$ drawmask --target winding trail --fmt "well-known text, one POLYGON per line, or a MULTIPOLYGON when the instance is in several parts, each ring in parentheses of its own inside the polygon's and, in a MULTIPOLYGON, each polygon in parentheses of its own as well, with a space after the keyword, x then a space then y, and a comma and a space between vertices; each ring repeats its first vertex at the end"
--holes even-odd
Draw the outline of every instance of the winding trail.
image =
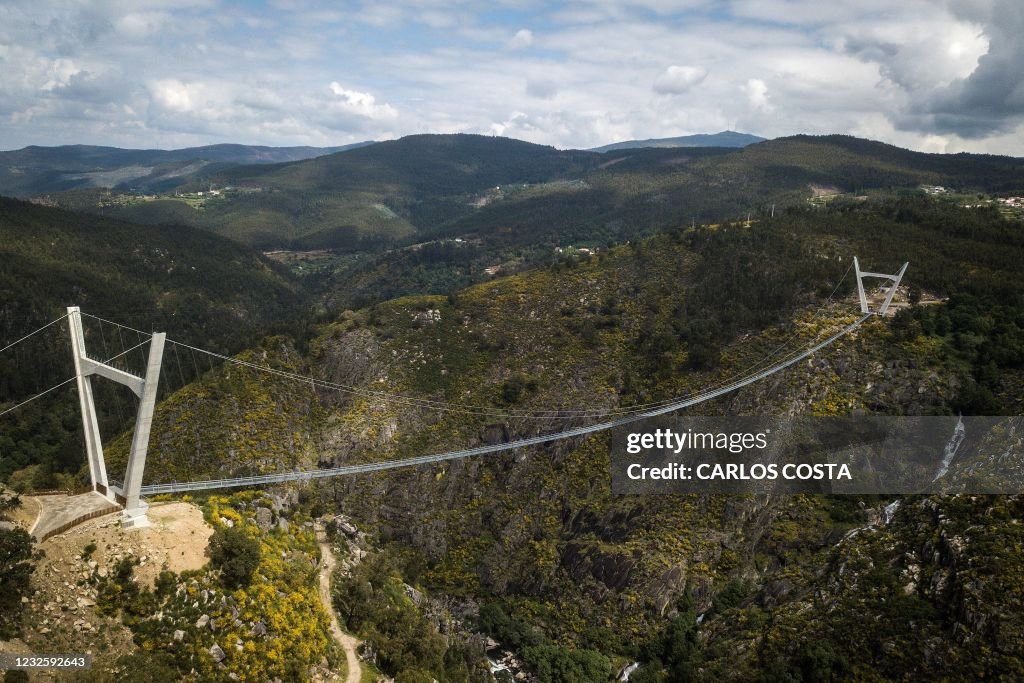
POLYGON ((319 576, 320 582, 320 595, 323 606, 330 618, 330 629, 333 636, 345 651, 347 663, 347 672, 346 683, 361 683, 362 671, 356 649, 361 642, 342 630, 332 603, 330 585, 331 575, 336 565, 336 559, 328 541, 324 530, 318 522, 315 530, 320 547, 322 557, 319 576))

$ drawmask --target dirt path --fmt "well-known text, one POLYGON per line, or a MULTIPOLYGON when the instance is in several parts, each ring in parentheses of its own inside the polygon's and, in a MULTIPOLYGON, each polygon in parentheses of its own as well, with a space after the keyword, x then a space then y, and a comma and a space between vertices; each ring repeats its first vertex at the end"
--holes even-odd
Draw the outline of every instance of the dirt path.
POLYGON ((320 595, 324 608, 329 615, 332 635, 343 648, 346 654, 347 666, 347 674, 346 683, 360 683, 362 673, 356 649, 360 643, 356 638, 342 631, 332 604, 330 585, 330 578, 336 564, 336 561, 323 529, 318 526, 316 530, 322 556, 320 571, 320 595))

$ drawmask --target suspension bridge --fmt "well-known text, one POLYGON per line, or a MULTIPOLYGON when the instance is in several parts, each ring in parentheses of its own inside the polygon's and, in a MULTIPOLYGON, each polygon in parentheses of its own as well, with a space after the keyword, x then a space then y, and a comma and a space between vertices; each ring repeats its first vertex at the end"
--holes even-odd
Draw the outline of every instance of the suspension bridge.
MULTIPOLYGON (((821 334, 809 343, 780 357, 779 353, 792 343, 792 338, 740 374, 692 395, 624 408, 559 411, 504 410, 486 406, 459 404, 376 391, 332 382, 255 363, 170 339, 163 333, 146 333, 81 311, 78 307, 69 307, 66 314, 0 349, 0 353, 67 319, 76 375, 0 412, 0 417, 76 381, 92 490, 122 507, 122 525, 128 527, 148 526, 144 496, 183 492, 256 486, 296 481, 305 481, 394 469, 480 456, 579 437, 687 408, 738 390, 796 364, 854 331, 872 316, 886 314, 909 263, 893 275, 861 271, 855 256, 850 268, 855 269, 861 316, 823 339, 821 334), (391 460, 327 468, 179 482, 142 484, 165 346, 170 344, 176 353, 179 348, 257 371, 320 388, 435 410, 475 415, 551 419, 594 419, 600 422, 506 442, 391 460), (128 387, 138 399, 136 418, 123 482, 108 479, 92 384, 94 375, 128 387), (82 321, 83 316, 114 325, 139 335, 139 343, 102 361, 88 355, 82 321), (145 346, 149 345, 144 374, 133 374, 112 364, 118 359, 145 346), (882 279, 889 284, 880 288, 881 301, 869 303, 864 284, 864 278, 882 279)), ((847 275, 843 276, 830 297, 830 301, 847 275)))

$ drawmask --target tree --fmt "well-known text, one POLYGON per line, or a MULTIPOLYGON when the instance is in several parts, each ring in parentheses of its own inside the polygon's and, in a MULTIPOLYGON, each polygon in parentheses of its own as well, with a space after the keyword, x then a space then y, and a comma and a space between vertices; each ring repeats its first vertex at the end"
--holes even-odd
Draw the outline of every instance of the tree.
POLYGON ((252 576, 260 562, 260 543, 239 528, 230 528, 222 527, 215 531, 209 542, 209 552, 212 565, 222 571, 222 581, 227 588, 235 589, 249 585, 252 576))
POLYGON ((836 653, 831 643, 827 641, 820 641, 812 643, 808 643, 804 648, 798 659, 799 666, 803 676, 803 681, 811 681, 834 680, 849 672, 849 666, 845 658, 840 654, 836 653))
POLYGON ((527 392, 532 392, 536 391, 538 386, 536 381, 528 378, 520 373, 516 373, 509 378, 503 385, 502 390, 502 397, 506 404, 514 404, 520 401, 527 392))
POLYGON ((714 322, 703 319, 698 319, 690 322, 687 332, 687 339, 688 343, 687 354, 688 366, 696 370, 706 370, 716 368, 720 361, 720 347, 717 338, 717 326, 714 322))
POLYGON ((660 660, 656 660, 643 665, 636 670, 630 677, 631 683, 661 683, 666 680, 663 666, 660 660))
POLYGON ((539 680, 543 683, 593 683, 609 680, 613 674, 608 657, 591 650, 570 650, 555 644, 550 643, 523 649, 523 658, 536 673, 539 680))
POLYGON ((7 639, 17 636, 20 624, 22 598, 30 593, 30 577, 35 568, 34 562, 41 557, 41 553, 35 553, 33 549, 33 539, 23 528, 0 529, 0 638, 7 639))
POLYGON ((693 600, 687 591, 677 602, 678 615, 670 622, 662 633, 644 646, 641 658, 648 662, 637 672, 639 676, 637 680, 652 681, 662 680, 666 671, 668 675, 667 680, 683 682, 697 679, 697 671, 702 655, 697 630, 695 609, 693 600))
POLYGON ((402 670, 395 678, 395 683, 432 683, 437 679, 428 671, 416 668, 402 670))
POLYGON ((13 494, 0 493, 0 515, 6 512, 17 509, 21 506, 21 500, 19 495, 13 494))

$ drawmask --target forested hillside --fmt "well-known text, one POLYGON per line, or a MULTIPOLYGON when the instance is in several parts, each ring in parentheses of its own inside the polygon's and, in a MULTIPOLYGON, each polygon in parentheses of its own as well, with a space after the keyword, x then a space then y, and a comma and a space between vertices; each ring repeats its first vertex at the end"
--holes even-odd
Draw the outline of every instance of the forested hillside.
POLYGON ((0 194, 24 198, 55 192, 94 187, 131 189, 150 191, 175 187, 203 168, 208 175, 215 168, 222 168, 226 165, 274 163, 299 160, 340 151, 349 147, 318 148, 310 147, 271 147, 228 144, 171 150, 143 150, 83 145, 70 145, 51 147, 30 146, 17 150, 0 152, 0 194))
POLYGON ((472 211, 477 195, 509 183, 536 183, 575 177, 598 164, 601 156, 590 152, 561 151, 515 140, 469 135, 417 135, 295 163, 230 168, 197 175, 176 189, 185 192, 211 188, 234 188, 218 200, 204 205, 201 211, 184 210, 171 199, 105 208, 103 212, 145 222, 168 221, 167 208, 179 208, 172 219, 200 226, 249 244, 267 248, 334 248, 349 251, 382 248, 472 211))
MULTIPOLYGON (((572 411, 619 408, 691 393, 741 372, 784 342, 805 344, 856 312, 850 277, 823 308, 854 254, 883 272, 908 259, 910 299, 948 302, 911 306, 892 320, 880 320, 777 377, 702 406, 702 414, 844 414, 855 410, 885 414, 1019 414, 1024 383, 1022 238, 1019 226, 991 210, 967 210, 923 198, 856 201, 791 211, 752 225, 685 226, 639 242, 440 296, 408 297, 347 313, 320 330, 304 356, 295 349, 304 340, 268 339, 249 359, 351 385, 356 393, 319 390, 225 365, 159 407, 150 459, 155 479, 200 478, 204 462, 195 458, 197 439, 233 455, 205 465, 207 476, 365 462, 512 439, 583 423, 572 411), (464 406, 443 412, 385 399, 377 391, 464 406), (562 411, 557 418, 530 419, 522 411, 562 411)), ((351 515, 385 548, 377 572, 392 572, 438 602, 428 608, 505 642, 544 681, 602 680, 627 662, 641 662, 638 680, 681 680, 699 669, 706 678, 812 680, 835 675, 900 677, 910 671, 939 674, 954 663, 985 677, 1011 674, 1024 646, 1013 625, 987 626, 1022 609, 1014 525, 964 532, 978 518, 1020 519, 1017 499, 907 498, 891 526, 878 522, 887 500, 874 497, 614 497, 608 490, 608 439, 599 435, 509 454, 326 482, 318 488, 322 503, 351 515), (886 628, 861 628, 880 619, 886 628), (869 529, 846 541, 847 531, 869 529)), ((423 613, 376 612, 341 594, 352 628, 378 648, 413 647, 392 619, 421 619, 423 613)))
MULTIPOLYGON (((306 315, 305 293, 284 269, 247 248, 196 228, 143 226, 0 198, 0 340, 4 345, 64 314, 67 306, 78 305, 86 313, 126 324, 143 332, 159 330, 183 340, 194 340, 225 351, 236 351, 275 324, 290 328, 306 315)), ((37 488, 49 488, 55 472, 77 472, 81 465, 81 425, 73 389, 69 387, 7 416, 0 426, 0 477, 6 478, 19 469, 34 464, 38 473, 37 488)), ((0 356, 0 405, 9 406, 74 375, 66 323, 60 323, 0 356)), ((88 347, 95 358, 111 357, 143 341, 142 337, 90 319, 86 328, 88 347)), ((127 412, 117 413, 112 401, 99 401, 105 430, 123 429, 127 412)), ((100 396, 109 399, 116 395, 108 383, 98 383, 100 396)))
POLYGON ((196 193, 219 187, 222 194, 188 202, 165 193, 148 202, 101 195, 52 195, 51 200, 145 223, 177 222, 199 226, 265 249, 331 249, 346 252, 373 252, 442 235, 473 233, 500 234, 503 243, 534 244, 538 238, 563 244, 584 240, 631 239, 692 220, 710 222, 801 203, 820 190, 857 193, 935 183, 967 191, 995 192, 1020 187, 1024 174, 1024 162, 1003 156, 923 154, 848 136, 794 136, 739 148, 628 149, 604 153, 565 151, 509 139, 467 135, 416 135, 300 162, 224 168, 216 167, 184 178, 174 192, 196 193))
POLYGON ((612 162, 585 175, 583 180, 509 188, 493 195, 487 205, 427 231, 415 247, 339 260, 319 269, 328 301, 343 308, 411 293, 440 293, 487 278, 485 269, 505 273, 546 264, 559 249, 570 259, 571 247, 602 248, 607 244, 628 241, 686 224, 751 219, 760 223, 789 208, 806 209, 809 199, 818 193, 848 201, 863 196, 922 194, 918 184, 942 184, 965 193, 1007 191, 1024 186, 1024 161, 1005 157, 973 155, 926 155, 847 136, 810 137, 803 136, 766 142, 737 151, 720 149, 630 150, 612 155, 612 162))

